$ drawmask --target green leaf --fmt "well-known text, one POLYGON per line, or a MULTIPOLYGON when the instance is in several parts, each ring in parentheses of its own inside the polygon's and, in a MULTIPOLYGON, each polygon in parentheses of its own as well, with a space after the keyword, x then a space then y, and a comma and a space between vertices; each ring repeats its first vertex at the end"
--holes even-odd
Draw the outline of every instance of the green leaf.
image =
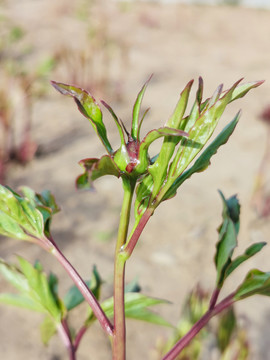
POLYGON ((29 199, 20 196, 4 186, 0 185, 0 233, 6 236, 13 237, 21 240, 25 240, 32 241, 36 238, 43 238, 43 219, 41 214, 33 205, 29 199))
POLYGON ((246 93, 250 90, 259 86, 263 83, 265 82, 263 81, 253 81, 255 82, 250 82, 242 84, 243 85, 238 85, 233 92, 232 97, 230 101, 231 102, 239 98, 241 98, 246 95, 246 93))
POLYGON ((47 316, 46 316, 41 325, 40 328, 41 337, 43 344, 47 346, 49 342, 52 337, 57 331, 57 326, 56 324, 51 317, 47 316))
POLYGON ((258 243, 252 244, 251 246, 246 249, 245 253, 239 256, 230 263, 226 270, 226 278, 241 264, 247 260, 251 257, 258 253, 266 244, 266 242, 260 242, 258 243))
POLYGON ((139 141, 139 139, 140 133, 139 135, 141 124, 139 124, 139 114, 143 97, 148 84, 150 81, 152 77, 152 75, 151 75, 142 88, 137 97, 133 108, 133 117, 132 124, 131 135, 133 139, 139 141))
MULTIPOLYGON (((169 162, 173 154, 175 147, 179 143, 179 138, 174 137, 170 136, 166 136, 165 138, 157 160, 148 168, 150 174, 152 175, 153 179, 154 186, 152 190, 152 198, 155 198, 166 177, 169 162)), ((181 124, 187 105, 190 92, 193 82, 193 80, 186 85, 185 89, 181 92, 180 97, 173 114, 166 124, 166 127, 171 128, 182 130, 181 124)))
POLYGON ((4 293, 0 294, 0 303, 7 305, 9 305, 26 309, 39 312, 43 312, 43 310, 41 306, 30 299, 31 298, 26 297, 16 294, 15 294, 4 293))
MULTIPOLYGON (((219 97, 221 93, 221 86, 217 89, 205 110, 201 113, 192 126, 189 131, 189 135, 188 139, 182 139, 182 140, 175 156, 169 170, 167 181, 164 188, 167 192, 174 182, 183 172, 195 157, 202 149, 212 135, 217 125, 219 120, 231 98, 234 90, 239 82, 238 80, 220 99, 219 97)), ((188 122, 184 130, 188 131, 187 126, 189 125, 188 122)))
MULTIPOLYGON (((64 299, 63 299, 66 309, 69 311, 76 307, 82 303, 83 303, 85 299, 81 293, 75 285, 73 285, 68 291, 64 297, 64 299)), ((86 285, 90 288, 90 281, 85 281, 86 285)))
POLYGON ((136 319, 134 320, 139 320, 162 326, 171 327, 173 327, 174 326, 167 321, 161 316, 149 310, 149 309, 144 308, 139 310, 135 309, 130 309, 126 311, 126 314, 127 318, 136 319))
POLYGON ((223 203, 223 222, 219 228, 219 240, 216 246, 215 262, 217 270, 217 287, 221 288, 226 277, 225 273, 227 269, 230 264, 233 253, 237 245, 237 234, 239 230, 239 220, 240 206, 238 201, 236 197, 234 196, 226 200, 221 192, 220 193, 223 203))
POLYGON ((234 300, 237 301, 248 297, 257 294, 261 295, 270 296, 270 272, 263 272, 259 270, 255 269, 254 269, 250 271, 249 272, 243 282, 238 288, 235 293, 234 300))
POLYGON ((118 129, 121 141, 121 145, 124 146, 125 144, 124 128, 124 126, 122 122, 118 118, 111 107, 104 101, 102 100, 101 102, 108 110, 112 116, 115 122, 118 129))
MULTIPOLYGON (((179 187, 184 180, 192 174, 188 172, 182 173, 194 158, 198 154, 209 139, 217 125, 219 119, 229 103, 243 96, 251 89, 261 85, 262 82, 255 82, 239 85, 240 80, 235 83, 230 89, 222 93, 222 85, 219 86, 211 98, 206 100, 203 104, 201 104, 203 85, 202 80, 199 78, 199 88, 197 92, 195 104, 194 104, 190 115, 184 119, 183 118, 181 129, 189 133, 188 139, 182 139, 175 157, 170 167, 166 182, 165 182, 162 190, 159 195, 159 198, 156 202, 156 206, 163 200, 175 195, 176 185, 179 187), (185 176, 181 178, 182 174, 185 176)), ((235 120, 239 117, 239 113, 234 120, 235 120)))
POLYGON ((76 183, 78 189, 91 189, 92 187, 93 181, 103 176, 108 175, 113 175, 119 178, 120 173, 111 157, 106 155, 99 159, 95 158, 83 159, 78 163, 84 168, 85 172, 77 178, 76 183))
POLYGON ((102 113, 100 108, 93 97, 87 91, 77 87, 65 84, 52 81, 51 83, 55 89, 64 95, 73 97, 77 105, 80 112, 89 120, 97 134, 107 150, 109 154, 113 154, 113 150, 107 137, 107 133, 102 118, 102 113))
POLYGON ((25 187, 20 187, 20 190, 24 196, 26 198, 29 200, 32 206, 39 210, 43 217, 44 227, 44 232, 48 238, 50 232, 50 227, 53 215, 59 212, 60 208, 57 204, 55 198, 49 190, 45 190, 40 193, 42 194, 36 193, 30 188, 28 187, 23 186, 25 187))
POLYGON ((214 140, 203 152, 195 162, 194 165, 187 170, 181 175, 177 178, 173 184, 169 189, 163 198, 165 200, 175 196, 177 190, 182 183, 189 178, 195 173, 201 172, 207 169, 210 164, 210 160, 212 156, 216 154, 219 147, 227 143, 229 138, 233 132, 238 122, 240 116, 239 112, 234 119, 222 130, 214 140))
MULTIPOLYGON (((76 286, 74 284, 69 290, 65 296, 63 301, 67 310, 69 311, 73 309, 79 305, 85 300, 83 296, 76 286)), ((98 300, 99 298, 102 281, 98 272, 95 266, 94 265, 92 274, 91 281, 87 281, 85 282, 86 284, 98 300)))
MULTIPOLYGON (((173 326, 164 319, 159 315, 151 312, 148 307, 157 305, 162 304, 169 303, 165 300, 157 299, 146 296, 139 293, 125 293, 125 313, 127 318, 131 318, 148 322, 164 326, 169 326, 169 327, 173 326)), ((109 318, 113 317, 113 298, 108 298, 110 299, 105 300, 101 305, 104 311, 109 318)))
POLYGON ((161 127, 163 128, 155 129, 153 130, 147 133, 147 134, 142 141, 140 147, 140 155, 141 157, 141 152, 147 152, 149 147, 152 143, 153 142, 161 137, 170 136, 179 138, 178 139, 178 140, 182 137, 188 137, 189 135, 188 133, 182 130, 166 127, 161 127))
POLYGON ((6 214, 0 211, 0 233, 5 236, 10 237, 12 237, 21 240, 25 240, 30 241, 33 239, 27 235, 21 227, 16 221, 6 214))
POLYGON ((21 292, 26 294, 29 290, 29 285, 27 280, 23 274, 20 269, 19 269, 15 266, 6 262, 2 259, 0 259, 0 271, 4 277, 10 284, 21 292))
MULTIPOLYGON (((47 278, 46 274, 38 269, 34 267, 27 261, 21 257, 18 257, 19 262, 22 272, 26 279, 28 283, 29 287, 27 294, 33 301, 39 304, 43 307, 44 311, 51 315, 57 322, 60 322, 62 317, 62 307, 59 302, 59 298, 56 298, 55 288, 52 287, 51 278, 47 278)), ((55 277, 54 280, 55 283, 55 277)))
POLYGON ((13 265, 7 263, 3 260, 0 259, 0 271, 7 281, 15 287, 19 292, 19 294, 2 294, 0 302, 37 311, 39 312, 46 313, 53 317, 55 321, 59 322, 65 310, 57 294, 57 279, 54 275, 50 274, 48 279, 40 266, 34 267, 24 259, 18 256, 18 258, 20 265, 20 269, 13 265))
POLYGON ((132 292, 140 292, 141 290, 141 288, 138 282, 137 278, 134 279, 134 280, 127 284, 126 283, 125 289, 125 293, 132 292))
POLYGON ((156 140, 162 137, 168 137, 166 136, 174 137, 178 138, 178 141, 181 137, 185 137, 190 136, 185 132, 181 130, 166 127, 162 127, 162 128, 152 130, 152 131, 148 132, 140 144, 139 151, 138 160, 138 164, 136 167, 136 171, 138 172, 144 173, 149 165, 149 159, 148 150, 150 145, 156 140))

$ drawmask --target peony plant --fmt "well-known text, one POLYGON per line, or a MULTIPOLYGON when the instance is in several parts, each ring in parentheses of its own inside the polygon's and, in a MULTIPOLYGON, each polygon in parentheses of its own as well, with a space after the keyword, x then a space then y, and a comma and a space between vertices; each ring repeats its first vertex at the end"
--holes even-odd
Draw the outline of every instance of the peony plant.
MULTIPOLYGON (((46 344, 55 333, 59 334, 67 349, 70 360, 77 358, 77 351, 84 334, 94 321, 98 321, 111 343, 113 360, 124 360, 126 356, 126 317, 147 321, 164 326, 173 326, 158 314, 152 312, 149 308, 167 301, 150 297, 141 293, 138 284, 125 282, 125 269, 144 228, 162 202, 175 196, 180 186, 194 174, 206 170, 218 149, 228 141, 238 123, 240 112, 224 128, 209 145, 209 141, 224 111, 228 104, 244 96, 251 90, 261 85, 262 81, 241 84, 242 79, 238 81, 229 89, 224 91, 221 84, 211 96, 203 101, 203 79, 199 78, 197 91, 190 112, 186 113, 187 106, 193 81, 189 82, 181 93, 174 111, 164 126, 150 131, 145 135, 141 135, 142 125, 148 111, 141 115, 140 110, 146 88, 151 78, 149 78, 137 96, 133 109, 131 129, 127 130, 126 126, 107 103, 101 102, 111 115, 117 127, 120 139, 119 148, 115 150, 111 146, 103 120, 101 107, 90 93, 78 87, 52 81, 53 87, 63 95, 73 98, 79 110, 89 121, 104 147, 106 152, 101 158, 89 158, 79 161, 84 171, 75 179, 78 189, 91 189, 95 180, 106 175, 113 175, 121 180, 123 187, 123 199, 115 248, 114 267, 114 289, 112 297, 104 300, 100 299, 102 280, 95 266, 90 281, 84 280, 61 251, 50 229, 52 219, 59 209, 54 197, 48 190, 39 194, 27 187, 22 187, 18 193, 7 186, 0 186, 0 233, 5 236, 35 244, 51 254, 63 267, 75 284, 63 298, 58 293, 58 278, 51 272, 48 276, 39 262, 32 265, 26 260, 19 256, 17 265, 7 263, 3 258, 0 263, 1 274, 17 289, 17 294, 1 293, 0 302, 44 313, 44 320, 41 326, 42 341, 46 344), (89 310, 78 331, 73 330, 67 314, 84 301, 88 302, 89 310), (160 137, 164 139, 158 154, 151 158, 148 151, 151 144, 160 137), (134 214, 134 223, 129 231, 130 215, 133 208, 134 214)), ((217 272, 216 283, 209 303, 184 335, 178 336, 162 356, 162 360, 172 360, 178 358, 197 333, 206 326, 212 317, 231 307, 236 302, 255 294, 270 295, 270 274, 256 269, 250 270, 243 282, 236 287, 235 291, 220 300, 220 292, 226 280, 239 265, 257 253, 264 247, 266 243, 254 243, 241 255, 233 257, 237 242, 240 220, 240 206, 236 195, 227 199, 220 191, 223 207, 222 222, 218 230, 218 240, 214 259, 217 272)))

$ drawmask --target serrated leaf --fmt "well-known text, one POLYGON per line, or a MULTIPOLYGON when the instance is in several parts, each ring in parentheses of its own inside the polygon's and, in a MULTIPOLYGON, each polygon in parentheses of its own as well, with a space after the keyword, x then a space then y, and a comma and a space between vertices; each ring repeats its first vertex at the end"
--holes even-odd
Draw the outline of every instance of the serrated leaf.
POLYGON ((223 202, 223 222, 219 228, 219 240, 216 246, 215 262, 217 270, 217 285, 220 289, 224 281, 226 276, 225 274, 227 269, 230 264, 233 253, 237 245, 237 235, 239 228, 239 216, 240 208, 239 203, 236 197, 232 197, 227 200, 225 199, 224 195, 220 192, 221 197, 223 202))
POLYGON ((20 240, 24 240, 33 241, 33 238, 43 238, 43 219, 41 214, 31 203, 31 201, 26 198, 21 197, 10 189, 0 185, 0 233, 6 236, 16 238, 20 240))
POLYGON ((50 314, 55 320, 59 322, 65 310, 61 302, 58 298, 57 291, 57 278, 51 274, 48 279, 40 266, 35 267, 21 257, 18 258, 20 265, 20 269, 13 265, 7 263, 3 260, 0 259, 0 270, 6 280, 16 288, 20 293, 15 295, 11 294, 2 294, 0 302, 12 305, 50 314))
POLYGON ((24 196, 25 197, 30 201, 31 205, 37 209, 42 215, 43 216, 44 230, 45 235, 48 237, 50 233, 50 227, 53 215, 59 212, 60 208, 57 204, 55 198, 49 190, 45 190, 40 193, 42 194, 36 193, 31 188, 23 186, 25 187, 20 187, 20 190, 24 196))
POLYGON ((162 199, 165 200, 174 196, 175 196, 176 192, 178 188, 183 182, 189 178, 195 173, 201 172, 205 170, 210 164, 210 160, 212 156, 216 154, 219 147, 227 143, 228 140, 232 134, 238 122, 240 116, 239 112, 234 119, 220 132, 214 140, 203 152, 200 156, 195 162, 194 165, 187 170, 175 180, 175 181, 162 199))
POLYGON ((18 257, 19 262, 21 270, 27 281, 29 288, 26 294, 30 299, 36 303, 42 305, 43 311, 49 313, 53 317, 55 321, 60 322, 62 317, 62 307, 59 302, 59 298, 56 298, 55 289, 51 288, 52 285, 47 278, 46 274, 35 268, 27 261, 21 257, 18 257))
POLYGON ((57 331, 57 326, 56 324, 51 317, 47 316, 46 316, 43 321, 40 327, 41 341, 42 339, 43 344, 47 346, 49 342, 52 337, 57 331))
POLYGON ((120 172, 111 157, 106 155, 99 159, 95 158, 83 159, 78 163, 84 168, 85 172, 77 178, 76 183, 78 189, 91 189, 92 187, 93 181, 103 176, 108 175, 113 175, 117 177, 120 177, 120 172))
POLYGON ((19 240, 23 240, 30 241, 33 239, 27 235, 19 224, 13 219, 8 215, 0 211, 0 233, 4 236, 15 238, 19 240))
POLYGON ((248 297, 257 294, 261 295, 270 296, 270 272, 263 272, 257 269, 250 270, 243 282, 238 288, 235 293, 234 300, 237 301, 248 297))
POLYGON ((226 275, 225 273, 226 278, 241 264, 247 260, 251 257, 258 253, 267 243, 265 242, 260 242, 258 243, 252 244, 251 246, 246 249, 245 253, 239 256, 232 261, 226 270, 226 275))
POLYGON ((109 154, 113 153, 113 150, 109 141, 107 137, 107 133, 102 118, 102 114, 101 110, 93 96, 85 90, 77 87, 65 84, 52 81, 53 87, 62 94, 64 95, 73 97, 77 105, 80 112, 88 119, 107 150, 109 154))
MULTIPOLYGON (((127 318, 131 318, 145 321, 165 326, 172 326, 168 322, 159 315, 151 312, 148 308, 149 307, 157 305, 162 304, 168 303, 168 301, 160 299, 149 297, 139 293, 125 293, 125 313, 127 318)), ((104 311, 109 318, 113 317, 113 298, 108 298, 110 299, 105 300, 101 305, 104 311)))

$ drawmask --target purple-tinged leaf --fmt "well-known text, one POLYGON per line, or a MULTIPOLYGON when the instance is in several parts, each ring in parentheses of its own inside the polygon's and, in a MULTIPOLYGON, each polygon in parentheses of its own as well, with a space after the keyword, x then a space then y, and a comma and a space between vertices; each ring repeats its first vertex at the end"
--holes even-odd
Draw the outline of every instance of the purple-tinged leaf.
POLYGON ((221 98, 217 99, 220 93, 220 87, 212 97, 218 100, 211 106, 207 105, 206 109, 202 112, 190 129, 188 122, 185 128, 185 130, 189 132, 189 139, 182 139, 180 145, 172 163, 168 175, 168 180, 164 189, 164 191, 173 184, 177 177, 181 175, 195 157, 202 149, 212 135, 217 125, 220 118, 231 98, 233 92, 240 80, 239 79, 221 98))
POLYGON ((231 102, 237 99, 241 98, 246 95, 246 93, 250 90, 259 86, 264 83, 264 80, 260 81, 257 81, 245 83, 241 85, 238 85, 234 90, 232 94, 232 97, 230 101, 231 102))
MULTIPOLYGON (((218 86, 213 95, 210 99, 208 105, 209 108, 215 104, 218 100, 219 99, 222 92, 223 86, 223 84, 222 84, 218 86)), ((241 80, 243 79, 239 80, 239 83, 241 80)))
POLYGON ((138 140, 140 136, 140 132, 142 124, 146 116, 150 109, 151 108, 147 108, 144 113, 139 123, 138 132, 138 140))
POLYGON ((142 141, 140 145, 139 160, 143 157, 145 157, 148 151, 149 146, 156 140, 160 138, 161 137, 170 136, 179 138, 182 137, 188 137, 189 135, 188 133, 182 130, 166 127, 161 127, 163 128, 155 129, 153 130, 147 133, 147 134, 142 141))
POLYGON ((132 122, 131 135, 134 140, 139 141, 139 135, 140 137, 139 131, 140 133, 141 124, 139 124, 139 115, 142 101, 146 88, 152 77, 152 75, 151 75, 142 88, 137 97, 133 108, 133 117, 132 122))
POLYGON ((196 100, 199 106, 201 105, 201 103, 203 95, 203 80, 201 76, 200 76, 198 80, 199 84, 198 85, 198 89, 196 93, 196 100))
POLYGON ((82 159, 79 163, 84 169, 86 171, 76 179, 77 189, 91 189, 93 181, 105 175, 113 175, 119 178, 120 172, 113 161, 110 156, 106 155, 99 159, 95 158, 82 159))
POLYGON ((104 101, 102 100, 101 102, 107 109, 111 114, 117 126, 119 133, 122 145, 125 145, 125 138, 124 133, 125 127, 124 129, 123 124, 118 118, 111 107, 104 101))
POLYGON ((95 98, 89 93, 85 90, 77 87, 53 81, 51 82, 53 87, 63 95, 73 97, 81 113, 89 120, 105 147, 110 155, 113 151, 111 145, 107 137, 107 133, 102 118, 102 113, 100 108, 96 102, 95 98))

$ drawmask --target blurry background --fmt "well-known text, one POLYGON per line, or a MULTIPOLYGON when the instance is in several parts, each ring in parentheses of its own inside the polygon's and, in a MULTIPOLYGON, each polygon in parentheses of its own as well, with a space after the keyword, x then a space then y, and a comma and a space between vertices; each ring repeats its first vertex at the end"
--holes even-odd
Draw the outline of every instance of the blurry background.
MULTIPOLYGON (((72 100, 63 97, 50 86, 49 80, 75 84, 88 90, 98 99, 103 99, 111 105, 117 114, 129 128, 133 106, 137 93, 150 74, 154 73, 143 102, 143 108, 151 107, 142 131, 146 133, 152 128, 162 126, 173 111, 180 92, 191 78, 195 78, 194 95, 198 77, 202 76, 205 82, 204 97, 209 97, 221 82, 227 88, 244 76, 245 81, 266 80, 263 85, 231 105, 224 114, 217 131, 224 127, 239 109, 243 109, 241 120, 229 143, 214 156, 211 167, 204 173, 195 176, 181 187, 177 197, 161 205, 149 223, 134 254, 127 267, 127 281, 137 277, 144 293, 169 300, 173 303, 158 309, 168 320, 175 324, 187 292, 199 283, 207 290, 213 289, 215 278, 213 259, 217 237, 216 229, 221 221, 221 202, 216 189, 221 189, 227 197, 237 193, 242 206, 239 252, 255 241, 267 241, 270 235, 269 214, 269 180, 270 166, 266 161, 261 166, 267 142, 267 122, 259 121, 260 114, 270 103, 270 14, 268 1, 211 1, 211 6, 202 4, 210 1, 121 2, 105 0, 37 0, 1 0, 0 5, 0 166, 1 182, 16 188, 20 185, 28 185, 38 192, 48 188, 54 193, 62 211, 54 219, 53 234, 63 252, 78 269, 84 278, 88 278, 94 263, 105 281, 103 297, 111 296, 114 243, 121 203, 121 183, 114 178, 105 177, 96 182, 96 193, 82 193, 75 190, 74 181, 81 171, 77 161, 87 157, 100 157, 104 151, 87 120, 81 116, 72 100), (258 9, 240 5, 266 5, 258 9)), ((0 306, 0 355, 7 359, 66 359, 65 349, 55 336, 46 350, 41 345, 38 327, 42 317, 27 311, 0 306)), ((252 359, 266 360, 270 350, 268 340, 270 313, 269 299, 254 297, 243 302, 235 308, 247 329, 251 345, 252 359)), ((168 337, 171 330, 128 320, 128 359, 155 359, 155 349, 158 339, 168 337)), ((1 239, 0 256, 13 262, 17 253, 33 262, 38 258, 44 265, 46 270, 56 272, 61 278, 60 292, 64 292, 71 284, 64 271, 52 258, 37 247, 7 239, 1 239)), ((97 323, 86 335, 78 354, 78 359, 110 359, 109 345, 97 323)), ((234 289, 249 268, 256 267, 269 272, 270 250, 267 246, 264 251, 241 268, 227 284, 226 290, 234 289)), ((116 150, 119 145, 118 133, 111 118, 103 111, 110 139, 116 150)), ((6 283, 0 278, 0 290, 6 289, 6 283)), ((155 154, 156 147, 151 150, 155 154)))

